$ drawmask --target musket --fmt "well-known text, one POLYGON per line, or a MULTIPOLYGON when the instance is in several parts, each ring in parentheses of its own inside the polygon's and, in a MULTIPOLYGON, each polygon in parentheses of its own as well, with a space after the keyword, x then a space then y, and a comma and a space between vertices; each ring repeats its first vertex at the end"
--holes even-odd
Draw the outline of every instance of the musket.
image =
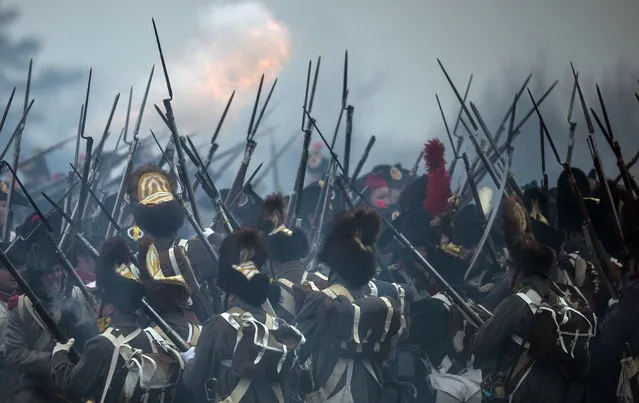
MULTIPOLYGON (((92 67, 89 73, 85 97, 85 101, 82 113, 79 134, 79 138, 86 140, 85 159, 83 166, 83 175, 78 199, 71 215, 76 220, 82 217, 83 208, 87 195, 88 178, 91 161, 91 156, 93 144, 93 138, 90 136, 85 136, 85 131, 88 107, 92 78, 92 67)), ((69 238, 69 225, 64 225, 64 222, 62 226, 64 229, 59 244, 61 248, 66 246, 66 243, 69 238)))
MULTIPOLYGON (((70 339, 63 332, 56 322, 29 285, 20 274, 5 252, 0 249, 0 261, 16 281, 20 290, 24 293, 31 303, 35 311, 43 323, 46 330, 57 343, 65 343, 70 339)), ((73 345, 69 351, 69 357, 72 362, 78 362, 80 358, 80 355, 73 345)))
POLYGON ((89 312, 94 312, 94 306, 95 302, 73 266, 58 245, 53 236, 53 231, 47 219, 42 213, 18 177, 17 174, 9 164, 4 160, 0 162, 0 172, 5 168, 9 169, 14 178, 16 183, 21 189, 31 206, 35 211, 46 230, 47 241, 54 250, 56 256, 69 277, 79 289, 83 296, 89 312))
MULTIPOLYGON (((496 143, 490 131, 474 103, 470 102, 471 107, 484 133, 493 152, 497 155, 502 167, 505 167, 506 162, 498 152, 496 143)), ((515 179, 513 173, 509 169, 508 174, 507 183, 509 188, 521 198, 523 198, 523 193, 515 179)), ((513 105, 509 127, 509 130, 513 130, 514 118, 515 118, 516 106, 518 99, 516 94, 512 105, 513 105)))
MULTIPOLYGON (((457 116, 454 128, 452 134, 454 136, 457 138, 457 142, 456 146, 452 144, 452 139, 451 144, 453 148, 455 154, 458 154, 461 149, 462 145, 464 141, 464 137, 457 135, 457 132, 464 107, 460 106, 457 116)), ((471 74, 467 85, 464 94, 463 101, 465 105, 469 93, 470 87, 472 83, 473 78, 473 74, 471 74)), ((456 156, 451 162, 449 166, 448 172, 450 177, 453 176, 458 158, 456 156)), ((423 154, 423 149, 420 156, 418 162, 422 160, 423 154)), ((440 108, 441 111, 441 105, 440 108)))
MULTIPOLYGON (((110 224, 114 226, 118 232, 121 230, 120 226, 107 210, 106 208, 100 199, 90 187, 89 190, 89 194, 97 204, 99 208, 105 215, 110 222, 110 224)), ((77 177, 81 177, 80 172, 72 165, 70 166, 77 177)), ((43 197, 47 198, 45 194, 42 192, 43 197)), ((66 221, 70 223, 69 219, 66 221)), ((80 228, 78 225, 76 228, 80 228)), ((66 214, 64 216, 68 217, 66 214)))
POLYGON ((413 177, 416 175, 418 169, 420 164, 423 159, 424 155, 424 151, 422 150, 421 150, 410 172, 410 176, 413 177))
MULTIPOLYGON (((171 133, 171 138, 177 154, 177 168, 178 176, 181 180, 183 192, 185 192, 190 206, 185 206, 186 210, 192 212, 193 217, 198 228, 201 222, 196 202, 189 178, 183 151, 179 139, 179 135, 171 103, 173 96, 172 86, 169 78, 168 71, 162 49, 156 24, 154 19, 152 19, 153 27, 156 41, 161 60, 168 93, 168 98, 164 99, 163 103, 165 110, 165 120, 171 133)), ((156 104, 155 107, 161 117, 164 119, 164 116, 156 104)), ((171 164, 172 161, 167 154, 167 163, 171 164)))
POLYGON ((35 154, 19 162, 19 168, 23 168, 36 159, 41 158, 58 149, 75 139, 75 136, 71 136, 42 150, 35 154))
MULTIPOLYGON (((154 73, 154 65, 153 65, 150 73, 137 117, 133 132, 133 140, 129 142, 127 140, 127 134, 125 131, 123 139, 124 143, 129 145, 127 164, 124 172, 123 172, 111 215, 115 218, 117 222, 120 222, 124 211, 121 207, 125 192, 127 180, 133 168, 134 161, 136 152, 139 145, 139 141, 138 136, 146 104, 147 99, 154 73)), ((105 237, 105 239, 109 239, 112 235, 113 227, 111 223, 109 223, 105 237)))
POLYGON ((249 164, 256 146, 256 142, 254 140, 257 130, 262 119, 278 80, 276 78, 273 83, 265 101, 261 109, 258 117, 254 124, 255 115, 258 107, 264 78, 263 74, 258 89, 247 134, 246 145, 243 159, 233 182, 225 199, 225 205, 229 203, 235 198, 242 187, 245 180, 248 167, 249 164))
POLYGON ((357 180, 362 169, 368 158, 370 151, 375 143, 376 142, 376 138, 373 134, 369 139, 369 140, 357 165, 350 179, 353 181, 357 180))
POLYGON ((233 230, 240 227, 239 223, 231 216, 229 208, 228 210, 224 203, 220 203, 221 199, 220 194, 210 176, 203 168, 204 164, 199 155, 194 145, 188 136, 186 136, 186 140, 181 137, 182 145, 184 150, 198 170, 196 176, 199 178, 205 192, 211 200, 218 213, 216 221, 211 227, 218 228, 217 221, 221 217, 224 228, 229 234, 233 232, 233 230), (189 144, 191 148, 189 151, 189 144))
POLYGON ((4 149, 0 155, 0 159, 4 159, 8 151, 11 144, 17 137, 20 132, 21 134, 21 128, 26 120, 26 118, 28 115, 35 100, 32 99, 23 114, 21 118, 18 122, 11 136, 4 149))
POLYGON ((540 145, 541 159, 542 181, 542 192, 547 193, 549 188, 548 177, 546 170, 545 146, 545 138, 543 128, 540 121, 539 127, 540 133, 540 145))
MULTIPOLYGON (((470 324, 478 328, 483 324, 483 320, 478 316, 476 312, 471 309, 466 302, 455 290, 417 250, 407 238, 400 232, 393 225, 387 218, 380 214, 380 218, 384 223, 393 233, 396 240, 408 250, 420 266, 421 266, 432 276, 451 298, 464 314, 468 320, 470 324)), ((312 118, 311 119, 309 114, 309 120, 331 153, 338 168, 342 170, 344 169, 330 148, 324 137, 312 118)), ((372 208, 378 210, 373 206, 365 199, 360 191, 343 175, 341 175, 341 180, 366 203, 372 208)), ((306 115, 309 112, 305 111, 306 115)))
MULTIPOLYGON (((81 135, 82 125, 84 114, 84 104, 82 104, 80 109, 80 113, 77 128, 75 145, 74 160, 74 165, 77 166, 79 165, 79 159, 80 149, 81 135)), ((68 171, 67 176, 67 196, 64 200, 63 205, 65 213, 71 214, 72 197, 72 193, 69 191, 73 184, 73 173, 68 171)), ((60 236, 63 236, 66 231, 66 225, 63 224, 60 229, 61 231, 60 236)), ((40 190, 45 190, 43 189, 37 189, 40 190)))
MULTIPOLYGON (((464 280, 466 280, 475 264, 485 243, 488 239, 499 208, 506 186, 507 180, 509 175, 509 171, 512 160, 511 156, 507 162, 499 184, 498 192, 497 203, 491 212, 488 220, 485 225, 484 232, 475 250, 468 267, 465 272, 464 276, 464 280)), ((475 186, 474 194, 477 194, 476 203, 479 199, 475 186)), ((478 210, 482 210, 481 202, 477 206, 478 210)), ((467 157, 464 161, 466 168, 468 168, 467 157)), ((496 261, 496 255, 493 256, 495 263, 496 261)))
POLYGON ((273 136, 270 136, 270 157, 273 164, 273 189, 277 192, 281 192, 281 185, 279 171, 277 164, 277 152, 276 147, 273 136))
POLYGON ((605 104, 599 86, 596 85, 597 92, 602 111, 603 117, 606 124, 606 131, 602 126, 600 121, 595 112, 591 109, 594 116, 604 136, 615 155, 618 167, 625 187, 631 196, 634 191, 635 197, 639 197, 639 187, 634 179, 630 174, 624 160, 621 148, 613 133, 605 104))
MULTIPOLYGON (((223 123, 226 117, 227 113, 234 98, 235 91, 233 91, 226 105, 215 130, 213 136, 211 140, 211 145, 208 151, 204 164, 204 169, 208 170, 209 167, 216 152, 219 147, 217 140, 223 123)), ((193 184, 193 191, 196 192, 200 182, 196 179, 193 184)))
POLYGON ((306 115, 307 111, 312 112, 321 62, 321 57, 318 57, 316 65, 315 72, 309 99, 309 87, 312 62, 309 60, 302 118, 302 124, 301 129, 304 133, 304 137, 301 154, 295 181, 293 191, 289 200, 287 211, 287 221, 286 225, 290 228, 293 223, 299 229, 302 224, 300 215, 302 205, 301 203, 302 199, 308 160, 308 149, 310 145, 312 135, 313 123, 310 117, 308 122, 306 122, 306 115))
POLYGON ((3 128, 9 111, 16 91, 16 87, 14 87, 9 98, 6 105, 1 119, 0 120, 0 132, 1 132, 3 128))
MULTIPOLYGON (((486 228, 488 228, 487 222, 481 204, 476 185, 471 175, 469 161, 465 152, 461 157, 463 160, 470 189, 482 221, 482 225, 486 228)), ((460 158, 458 150, 454 148, 452 136, 439 99, 436 93, 436 99, 444 125, 448 137, 453 147, 454 160, 460 158)), ((496 263, 497 257, 494 245, 491 238, 489 241, 488 245, 491 256, 496 263)), ((466 278, 472 268, 472 264, 466 274, 466 278)), ((470 136, 474 138, 471 133, 470 136)), ((461 116, 459 120, 461 121, 461 116)))
MULTIPOLYGON (((182 207, 188 220, 195 232, 197 237, 203 245, 205 251, 209 256, 216 265, 219 260, 219 256, 209 241, 207 236, 189 208, 185 204, 185 202, 180 193, 174 191, 174 195, 182 207)), ((151 134, 162 155, 165 156, 165 151, 161 146, 153 131, 151 130, 151 134)), ((175 169, 167 158, 166 160, 169 166, 172 171, 175 171, 175 169)), ((180 183, 180 179, 178 176, 177 180, 180 186, 184 186, 180 183)))
POLYGON ((592 251, 594 255, 593 263, 598 270, 604 284, 612 297, 615 298, 619 295, 613 286, 607 269, 608 267, 606 255, 594 229, 590 216, 582 195, 578 187, 570 166, 568 163, 562 163, 559 154, 537 105, 530 91, 528 90, 529 96, 541 123, 543 130, 552 150, 558 164, 562 166, 567 178, 572 192, 579 206, 580 212, 584 219, 583 228, 584 236, 592 241, 592 251))
MULTIPOLYGON (((29 101, 31 82, 33 61, 31 59, 29 63, 27 83, 26 86, 23 111, 25 118, 23 119, 16 136, 13 151, 13 162, 14 172, 18 170, 21 147, 22 136, 26 121, 26 116, 29 105, 29 101)), ((10 241, 10 237, 12 222, 12 213, 11 204, 15 189, 15 178, 12 178, 7 193, 6 208, 4 212, 4 222, 2 235, 2 239, 6 242, 10 241)))
MULTIPOLYGON (((506 123, 509 118, 512 114, 512 111, 515 106, 512 103, 503 118, 501 122, 495 135, 495 141, 496 143, 500 140, 501 136, 506 128, 506 123)), ((522 94, 527 89, 528 83, 532 77, 532 73, 531 72, 524 81, 524 82, 520 88, 517 92, 517 99, 521 99, 522 94)), ((549 90, 546 92, 548 93, 551 91, 549 90)), ((555 86, 553 85, 551 89, 555 86)))
POLYGON ((440 60, 441 59, 437 59, 437 61, 446 78, 454 92, 457 98, 461 102, 461 106, 465 113, 474 131, 477 131, 478 128, 473 118, 468 109, 463 101, 463 99, 457 89, 449 75, 440 60))
MULTIPOLYGON (((514 126, 512 134, 512 142, 521 132, 521 128, 527 121, 535 111, 532 107, 525 116, 520 120, 518 124, 514 126)), ((470 167, 473 171, 473 176, 475 179, 476 183, 479 183, 487 172, 482 168, 475 170, 475 164, 470 167)), ((537 105, 541 105, 541 104, 548 96, 551 92, 557 85, 558 81, 555 81, 549 88, 537 101, 537 105)), ((498 154, 500 155, 507 151, 509 146, 506 144, 499 146, 498 150, 498 154)), ((491 163, 494 163, 497 159, 497 154, 491 154, 488 158, 491 163)))
MULTIPOLYGON (((569 110, 567 120, 569 127, 569 134, 568 145, 566 155, 566 163, 570 165, 571 164, 572 156, 574 145, 574 139, 576 126, 576 122, 572 121, 572 116, 574 108, 574 103, 577 87, 577 79, 574 79, 569 106, 569 110)), ((578 73, 576 77, 578 78, 578 73)))
MULTIPOLYGON (((628 171, 636 164, 639 159, 639 151, 637 151, 632 159, 627 163, 626 167, 628 171)), ((618 183, 620 180, 621 182, 621 174, 620 174, 614 179, 615 183, 618 183)))
POLYGON ((597 145, 594 136, 595 131, 577 76, 572 63, 571 64, 571 68, 576 82, 577 90, 584 115, 588 132, 587 141, 600 184, 604 191, 605 195, 605 200, 612 218, 615 224, 614 229, 617 240, 621 246, 625 246, 624 238, 616 208, 609 186, 607 177, 605 174, 597 148, 597 145))

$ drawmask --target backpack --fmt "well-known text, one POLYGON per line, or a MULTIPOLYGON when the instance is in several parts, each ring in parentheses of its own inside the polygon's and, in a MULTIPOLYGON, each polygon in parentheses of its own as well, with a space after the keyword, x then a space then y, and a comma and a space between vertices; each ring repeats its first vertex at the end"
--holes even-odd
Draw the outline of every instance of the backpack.
POLYGON ((175 347, 164 339, 152 328, 138 329, 127 335, 122 334, 116 329, 110 327, 100 335, 110 341, 115 346, 100 403, 105 402, 115 375, 121 370, 125 370, 123 389, 119 392, 118 401, 122 400, 128 402, 138 401, 151 402, 155 401, 164 402, 170 402, 174 399, 176 390, 184 367, 184 362, 175 347), (152 348, 152 352, 146 352, 132 347, 129 343, 140 334, 145 334, 152 348), (118 360, 121 356, 125 362, 124 368, 118 368, 118 360))
POLYGON ((274 317, 267 313, 265 323, 261 323, 250 313, 235 307, 220 315, 237 331, 237 340, 230 365, 235 374, 244 379, 265 378, 272 383, 278 383, 287 379, 291 370, 297 362, 297 351, 306 341, 303 335, 294 327, 287 324, 284 320, 274 317))
POLYGON ((573 372, 586 369, 589 362, 589 340, 595 336, 597 325, 597 318, 590 308, 588 302, 577 287, 569 285, 558 285, 552 282, 551 289, 554 294, 551 298, 543 300, 537 292, 532 289, 515 294, 526 302, 533 313, 534 317, 529 335, 526 343, 523 343, 529 357, 534 360, 549 361, 560 365, 569 375, 573 372))

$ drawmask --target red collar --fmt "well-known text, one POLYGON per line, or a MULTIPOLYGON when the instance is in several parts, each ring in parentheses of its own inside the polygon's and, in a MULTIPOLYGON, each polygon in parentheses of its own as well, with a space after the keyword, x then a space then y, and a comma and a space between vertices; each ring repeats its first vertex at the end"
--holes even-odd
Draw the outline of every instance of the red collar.
POLYGON ((7 303, 8 303, 9 299, 12 295, 13 294, 7 294, 3 292, 0 291, 0 301, 7 303))

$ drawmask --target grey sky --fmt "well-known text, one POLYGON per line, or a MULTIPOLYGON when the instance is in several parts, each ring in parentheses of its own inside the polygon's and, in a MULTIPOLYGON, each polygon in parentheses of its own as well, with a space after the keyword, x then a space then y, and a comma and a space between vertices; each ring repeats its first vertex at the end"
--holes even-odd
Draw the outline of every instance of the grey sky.
MULTIPOLYGON (((150 19, 156 18, 171 75, 198 70, 199 64, 190 64, 196 51, 227 55, 239 49, 224 49, 225 44, 231 47, 247 46, 246 54, 267 55, 274 42, 287 36, 267 32, 265 44, 237 42, 235 38, 271 19, 286 29, 290 46, 286 63, 278 73, 279 81, 273 101, 278 105, 264 126, 277 126, 277 138, 282 142, 299 127, 307 60, 322 55, 322 65, 314 114, 325 134, 333 131, 339 107, 344 48, 349 50, 349 73, 350 101, 356 108, 353 158, 357 160, 370 134, 378 136, 370 159, 379 163, 401 162, 410 166, 426 139, 443 134, 434 96, 438 92, 450 120, 459 106, 435 60, 440 58, 459 87, 464 87, 470 73, 475 75, 470 97, 491 120, 504 113, 500 108, 527 74, 534 71, 544 83, 561 80, 544 111, 565 117, 570 86, 569 61, 574 62, 590 95, 593 80, 605 81, 619 64, 639 66, 635 43, 638 33, 639 2, 631 0, 602 1, 598 0, 525 1, 521 0, 444 1, 430 0, 324 0, 266 0, 262 2, 185 0, 113 0, 106 2, 71 0, 20 0, 22 15, 15 34, 33 33, 44 41, 44 49, 35 62, 94 69, 94 93, 89 114, 91 128, 102 129, 114 94, 121 91, 120 118, 124 112, 129 84, 137 87, 132 109, 136 109, 151 64, 157 65, 151 102, 159 104, 165 92, 150 19), (231 25, 205 17, 211 13, 236 18, 231 25), (485 96, 499 91, 494 88, 504 89, 504 97, 497 100, 485 96)), ((211 134, 223 102, 195 102, 192 92, 179 95, 180 89, 176 88, 177 121, 186 130, 199 130, 203 140, 211 134)), ((247 117, 257 83, 241 93, 222 136, 222 148, 240 139, 246 129, 247 117)), ((73 131, 82 97, 84 82, 60 95, 59 102, 49 107, 51 115, 68 122, 68 132, 73 131)), ((160 128, 152 108, 147 108, 142 133, 148 133, 148 126, 160 128)), ((282 182, 291 184, 295 169, 282 169, 282 182)), ((639 77, 628 77, 629 104, 639 77)), ((267 140, 259 147, 257 158, 268 158, 267 140)), ((295 165, 299 148, 297 144, 286 160, 295 165)), ((630 138, 629 154, 639 145, 630 138)), ((34 130, 33 136, 42 136, 45 130, 34 130)), ((520 173, 529 180, 534 174, 520 173)))

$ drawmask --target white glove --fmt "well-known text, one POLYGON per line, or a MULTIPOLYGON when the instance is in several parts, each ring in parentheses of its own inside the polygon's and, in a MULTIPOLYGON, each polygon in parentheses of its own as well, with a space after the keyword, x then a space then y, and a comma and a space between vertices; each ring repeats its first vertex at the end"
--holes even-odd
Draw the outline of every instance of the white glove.
POLYGON ((611 298, 610 300, 609 298, 608 304, 608 308, 609 308, 618 303, 619 301, 620 300, 611 298))
POLYGON ((185 363, 189 361, 195 357, 195 355, 196 347, 191 347, 190 349, 185 352, 181 352, 180 354, 182 358, 185 363))
POLYGON ((74 338, 70 338, 66 343, 57 343, 54 348, 52 354, 53 355, 54 355, 58 352, 63 351, 67 353, 69 353, 69 352, 74 344, 75 341, 74 338))

